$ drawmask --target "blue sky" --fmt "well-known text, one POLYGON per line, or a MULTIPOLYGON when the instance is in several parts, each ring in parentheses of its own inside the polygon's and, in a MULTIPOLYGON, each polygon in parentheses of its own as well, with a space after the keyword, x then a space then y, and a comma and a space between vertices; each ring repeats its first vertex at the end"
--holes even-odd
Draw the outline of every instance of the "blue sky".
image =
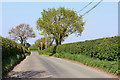
MULTIPOLYGON (((8 37, 8 32, 12 27, 16 27, 18 25, 23 23, 25 24, 29 24, 34 30, 37 36, 36 38, 31 38, 27 41, 32 44, 34 43, 34 41, 44 36, 42 36, 37 33, 41 32, 37 30, 36 27, 36 22, 39 17, 41 17, 41 13, 43 9, 52 8, 65 7, 65 8, 74 9, 76 11, 78 11, 85 6, 88 2, 3 2, 2 5, 2 36, 4 37, 8 37)), ((78 37, 74 34, 70 35, 68 38, 67 37, 63 43, 68 43, 82 41, 86 40, 90 40, 94 39, 107 37, 116 36, 118 35, 118 3, 116 2, 102 2, 102 3, 89 13, 84 16, 83 18, 84 22, 86 19, 86 23, 84 27, 84 30, 81 36, 78 37)), ((92 4, 83 11, 79 13, 82 14, 91 8, 96 2, 95 2, 92 4)))

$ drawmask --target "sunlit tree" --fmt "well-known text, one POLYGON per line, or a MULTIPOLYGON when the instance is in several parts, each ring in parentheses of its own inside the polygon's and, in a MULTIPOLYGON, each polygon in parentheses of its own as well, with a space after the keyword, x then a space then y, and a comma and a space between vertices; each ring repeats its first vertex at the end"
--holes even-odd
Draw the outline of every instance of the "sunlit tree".
POLYGON ((21 44, 25 46, 26 42, 27 44, 27 39, 30 38, 35 38, 35 34, 32 28, 30 28, 28 24, 21 24, 17 26, 16 27, 11 29, 8 33, 9 33, 10 38, 16 41, 20 41, 21 44))
POLYGON ((84 27, 83 27, 85 23, 84 21, 83 23, 82 17, 77 14, 74 10, 65 9, 64 7, 61 7, 57 9, 54 8, 50 9, 50 8, 47 10, 43 10, 43 12, 41 12, 42 17, 40 17, 37 21, 37 29, 41 31, 46 32, 46 34, 51 35, 52 33, 54 40, 55 38, 56 45, 57 45, 61 44, 62 40, 63 42, 65 38, 69 36, 69 35, 73 33, 77 33, 77 35, 81 35, 82 31, 83 33, 84 27))
POLYGON ((36 40, 35 43, 36 46, 39 47, 40 50, 42 50, 46 48, 47 48, 50 42, 48 41, 50 41, 49 38, 47 38, 43 37, 43 38, 36 40), (45 47, 46 45, 47 47, 45 47))

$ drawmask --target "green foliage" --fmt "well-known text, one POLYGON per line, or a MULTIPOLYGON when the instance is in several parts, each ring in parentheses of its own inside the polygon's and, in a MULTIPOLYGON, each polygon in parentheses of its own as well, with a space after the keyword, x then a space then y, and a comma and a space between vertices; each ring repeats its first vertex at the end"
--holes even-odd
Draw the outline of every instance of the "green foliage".
POLYGON ((29 48, 29 50, 38 50, 38 46, 37 46, 34 44, 32 44, 29 48))
POLYGON ((26 49, 28 50, 28 49, 31 45, 28 43, 26 43, 25 46, 26 49))
POLYGON ((8 32, 11 39, 13 39, 15 41, 20 41, 22 45, 26 46, 25 45, 26 43, 28 38, 35 38, 36 36, 32 28, 30 28, 28 24, 21 24, 19 25, 14 28, 13 28, 8 32))
POLYGON ((119 40, 120 37, 114 36, 116 37, 109 37, 100 39, 92 40, 81 42, 72 43, 60 45, 58 46, 56 52, 58 53, 65 52, 63 53, 78 54, 82 54, 87 55, 91 57, 99 58, 101 60, 116 61, 118 60, 118 53, 119 47, 118 43, 120 42, 120 38, 119 40))
POLYGON ((23 59, 26 57, 24 56, 30 55, 30 51, 25 48, 20 44, 16 43, 16 42, 6 38, 0 37, 2 40, 2 74, 4 75, 5 74, 10 70, 19 62, 23 59))
POLYGON ((47 10, 43 10, 43 12, 41 12, 42 17, 37 20, 37 29, 43 31, 42 33, 47 33, 45 34, 51 35, 52 33, 54 40, 55 38, 56 44, 56 45, 61 44, 62 41, 71 34, 76 32, 77 33, 79 34, 77 35, 81 35, 82 32, 84 28, 83 29, 83 25, 86 23, 84 21, 83 23, 82 16, 78 16, 78 14, 73 10, 66 9, 63 7, 61 7, 57 9, 54 8, 50 9, 50 8, 47 10))
MULTIPOLYGON (((78 42, 74 43, 64 44, 57 46, 56 52, 57 53, 52 55, 59 58, 66 58, 72 60, 78 61, 86 65, 99 68, 104 70, 105 71, 119 75, 120 73, 120 62, 119 64, 120 60, 119 61, 120 57, 120 44, 119 46, 120 41, 120 37, 118 36, 113 36, 115 37, 100 38, 102 39, 91 40, 87 41, 89 40, 82 42, 78 42)), ((50 52, 54 50, 49 51, 51 50, 48 48, 38 53, 48 55, 52 53, 50 52)), ((53 47, 52 49, 54 49, 53 47)))
POLYGON ((48 48, 48 46, 50 42, 49 38, 45 37, 42 38, 35 41, 34 45, 38 47, 40 51, 42 48, 42 50, 45 49, 46 45, 48 48))
POLYGON ((41 51, 41 50, 38 51, 40 55, 45 54, 46 55, 50 55, 47 53, 51 53, 51 55, 53 55, 55 50, 56 45, 54 45, 52 46, 41 51))
POLYGON ((89 66, 96 67, 100 69, 104 69, 103 70, 111 73, 118 74, 118 62, 116 61, 109 61, 101 60, 94 58, 92 58, 86 55, 81 54, 77 54, 63 53, 57 53, 52 56, 54 56, 60 58, 64 58, 72 60, 77 61, 89 66))
POLYGON ((47 34, 47 31, 44 31, 38 34, 43 35, 44 35, 46 39, 47 43, 48 48, 49 47, 53 45, 54 40, 54 36, 51 34, 47 34))
POLYGON ((36 48, 31 48, 28 50, 33 51, 38 51, 40 49, 36 48))

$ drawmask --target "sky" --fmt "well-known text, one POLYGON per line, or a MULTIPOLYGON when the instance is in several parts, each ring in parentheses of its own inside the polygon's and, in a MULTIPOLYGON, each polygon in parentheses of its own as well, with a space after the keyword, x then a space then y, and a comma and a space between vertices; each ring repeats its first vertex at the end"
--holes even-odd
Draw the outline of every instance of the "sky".
MULTIPOLYGON (((53 8, 64 7, 70 9, 74 9, 74 11, 78 11, 84 7, 89 2, 2 2, 2 35, 3 37, 7 37, 9 36, 8 33, 11 28, 15 27, 20 24, 29 24, 33 29, 36 34, 36 38, 30 38, 26 41, 30 43, 30 44, 34 44, 34 42, 38 39, 45 36, 43 36, 39 35, 40 31, 39 32, 36 28, 36 21, 37 21, 40 16, 41 18, 41 13, 43 10, 44 9, 53 8)), ((118 3, 116 2, 103 2, 99 5, 89 13, 87 14, 83 17, 83 21, 87 21, 86 22, 84 26, 84 32, 83 30, 82 35, 77 37, 76 34, 69 35, 65 40, 66 41, 62 42, 63 44, 66 43, 78 42, 80 41, 91 40, 101 38, 116 36, 118 35, 118 3)), ((78 13, 81 14, 82 14, 88 10, 97 3, 95 2, 91 4, 91 5, 81 12, 78 13)))

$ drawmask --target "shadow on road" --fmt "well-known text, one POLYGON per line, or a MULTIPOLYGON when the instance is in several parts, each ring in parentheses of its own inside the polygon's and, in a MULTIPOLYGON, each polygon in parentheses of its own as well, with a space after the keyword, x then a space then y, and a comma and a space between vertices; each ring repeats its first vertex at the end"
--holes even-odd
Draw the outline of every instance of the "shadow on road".
POLYGON ((18 72, 12 71, 9 73, 8 74, 5 78, 52 78, 52 75, 45 71, 22 71, 18 72))

